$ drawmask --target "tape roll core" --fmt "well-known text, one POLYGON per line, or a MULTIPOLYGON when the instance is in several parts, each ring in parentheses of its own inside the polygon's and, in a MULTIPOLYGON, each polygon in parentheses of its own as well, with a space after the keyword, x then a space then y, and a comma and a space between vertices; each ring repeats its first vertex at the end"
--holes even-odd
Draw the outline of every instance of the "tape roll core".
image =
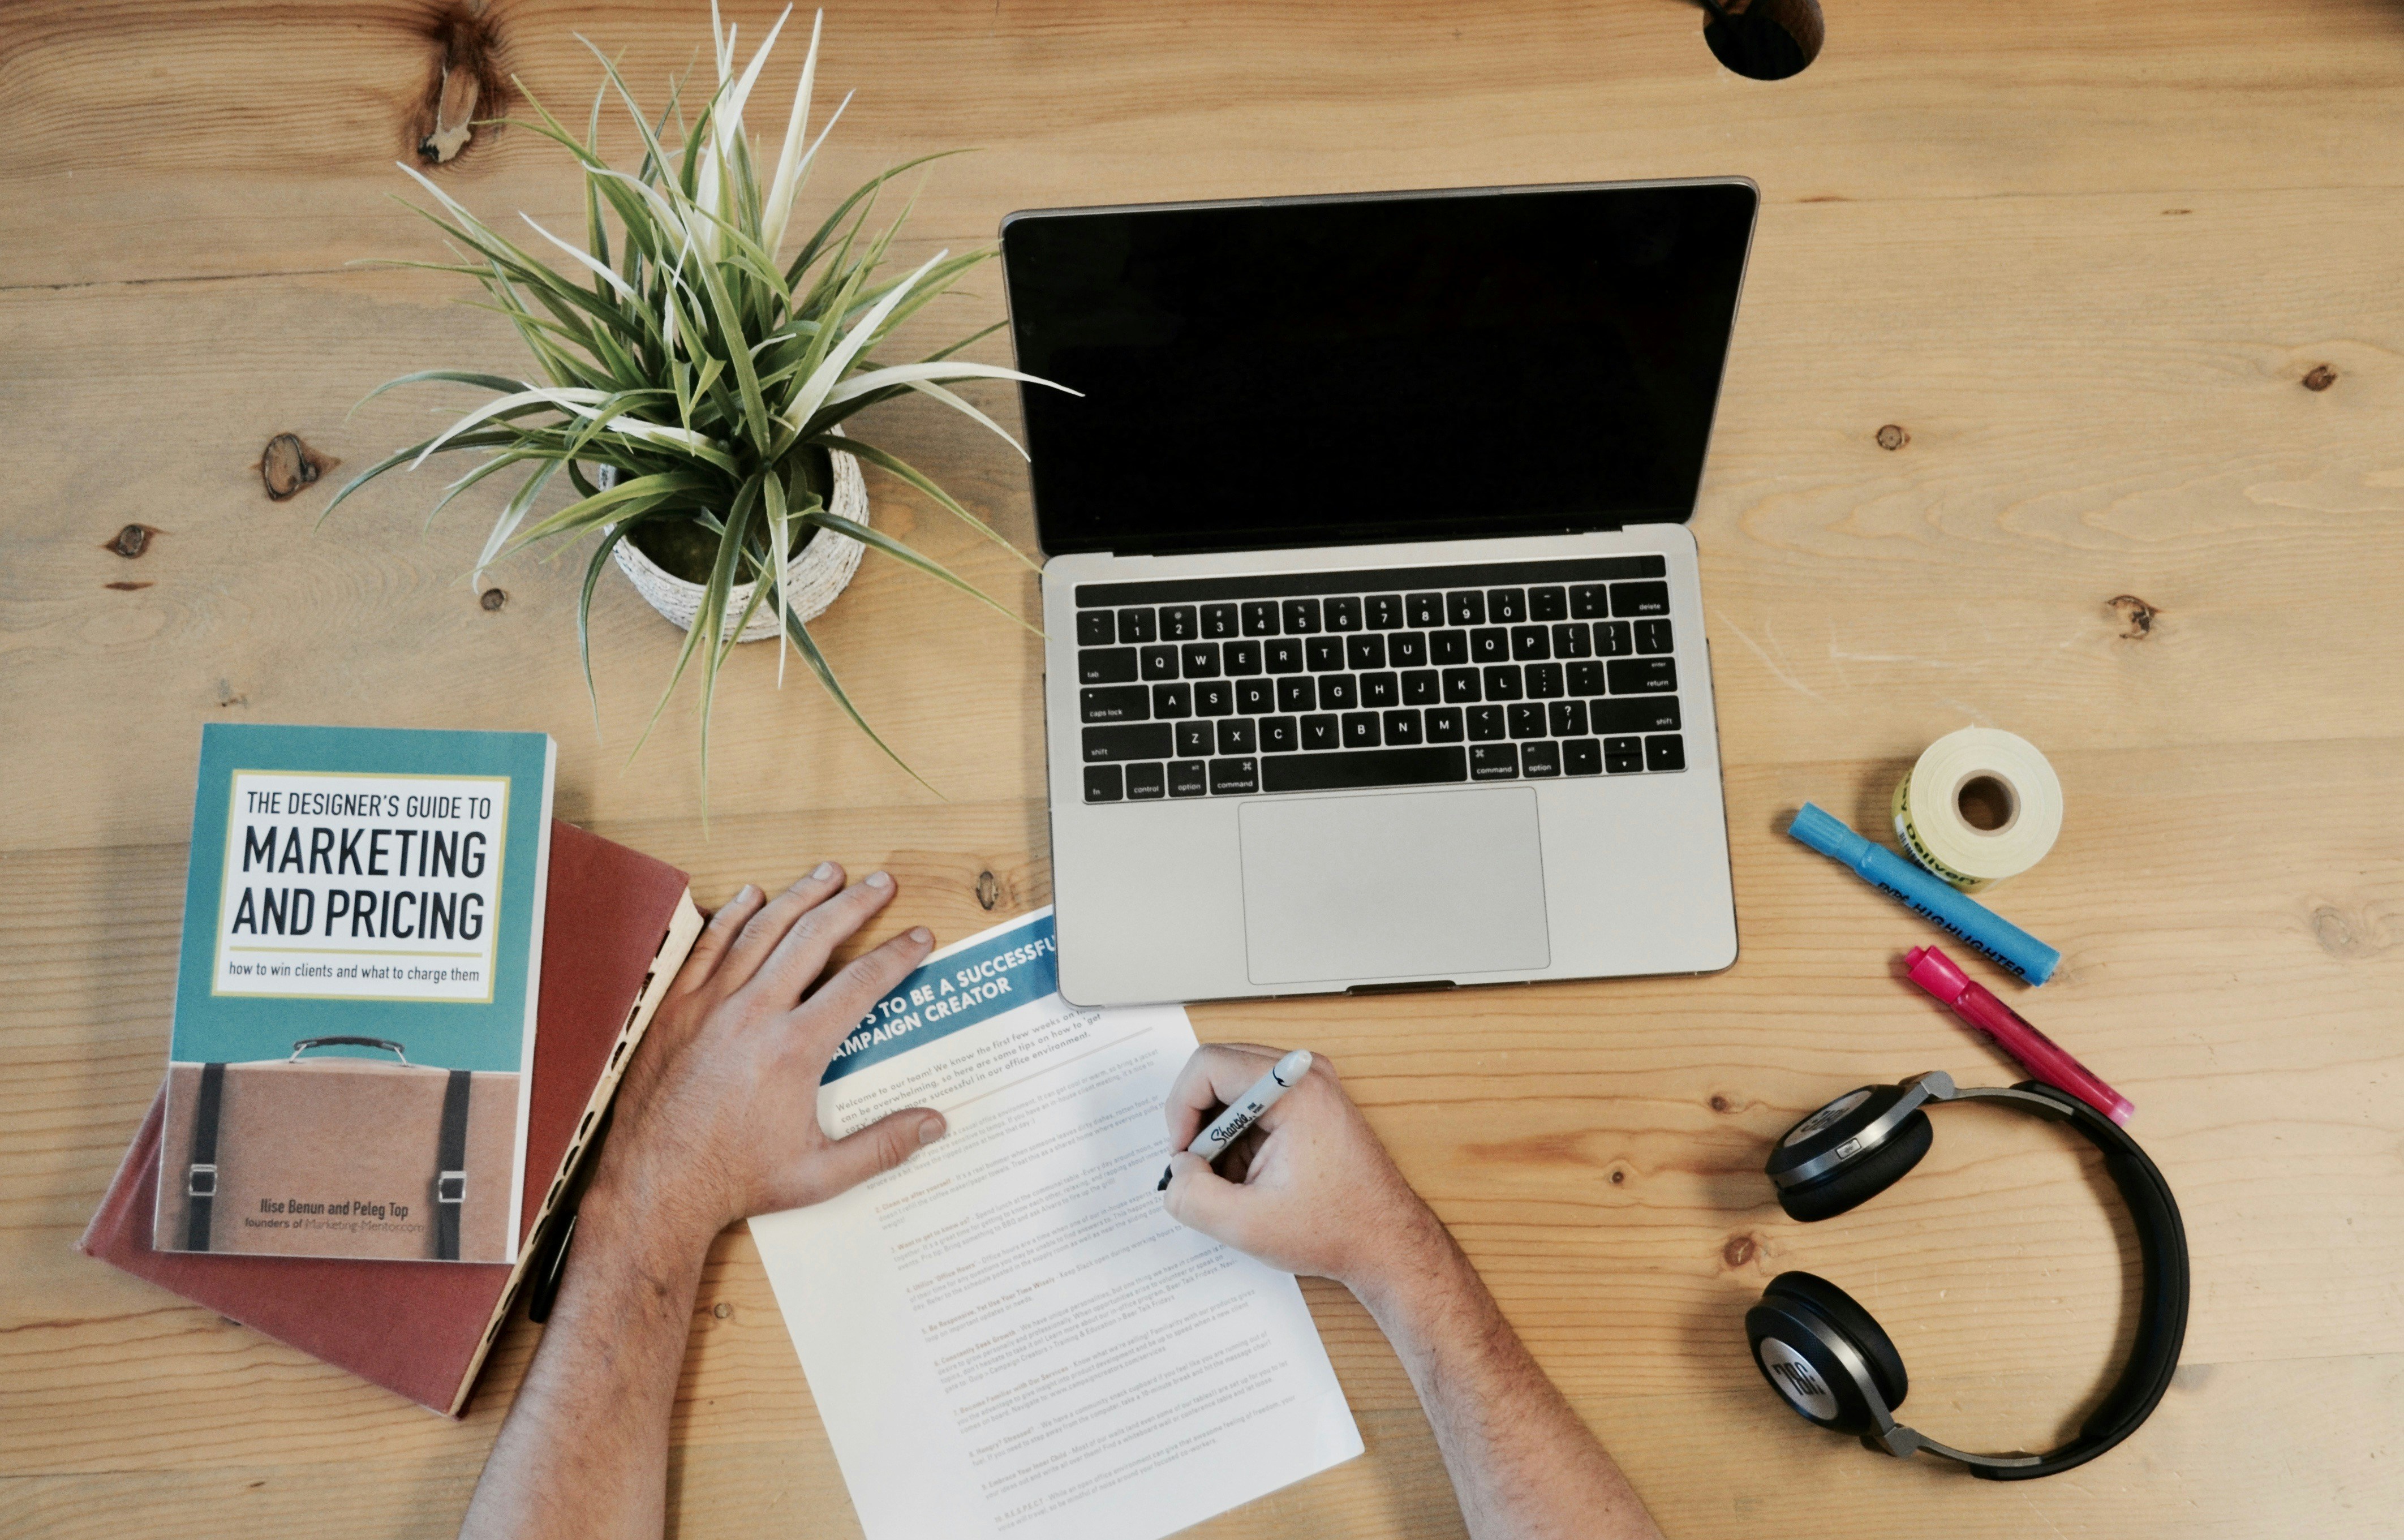
POLYGON ((2018 735, 1993 729, 1971 728, 1947 735, 1929 747, 1896 786, 1892 805, 1899 842, 1928 870, 1964 891, 1977 891, 2034 866, 2050 849, 2061 829, 2062 799, 2059 779, 2040 751, 2018 735))

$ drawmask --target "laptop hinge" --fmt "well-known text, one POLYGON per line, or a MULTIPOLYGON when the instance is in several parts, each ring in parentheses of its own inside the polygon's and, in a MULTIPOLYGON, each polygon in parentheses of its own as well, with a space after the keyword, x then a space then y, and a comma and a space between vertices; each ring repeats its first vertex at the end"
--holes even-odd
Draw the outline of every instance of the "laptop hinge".
POLYGON ((1363 996, 1448 990, 1456 987, 1455 982, 1447 979, 1384 984, 1367 984, 1349 987, 1345 992, 1349 996, 1363 996))

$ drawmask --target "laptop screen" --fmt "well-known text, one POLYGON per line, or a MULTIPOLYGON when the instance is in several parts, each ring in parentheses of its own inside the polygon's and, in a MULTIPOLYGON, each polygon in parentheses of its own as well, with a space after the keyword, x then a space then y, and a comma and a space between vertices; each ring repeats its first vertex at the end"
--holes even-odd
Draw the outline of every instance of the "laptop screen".
POLYGON ((1697 493, 1758 196, 1749 182, 1524 189, 1017 214, 1003 223, 1002 246, 1018 367, 1083 394, 1021 386, 1042 549, 1143 553, 1544 533, 1689 518, 1697 493))

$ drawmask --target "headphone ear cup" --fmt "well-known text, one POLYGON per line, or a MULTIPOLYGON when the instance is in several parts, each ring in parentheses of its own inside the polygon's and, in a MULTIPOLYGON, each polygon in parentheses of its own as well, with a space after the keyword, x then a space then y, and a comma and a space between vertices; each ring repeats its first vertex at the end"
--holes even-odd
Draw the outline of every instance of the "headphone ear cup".
POLYGON ((1908 1384, 1907 1370, 1892 1340, 1868 1311, 1836 1284, 1809 1272, 1792 1271, 1776 1276, 1765 1291, 1765 1300, 1798 1301, 1818 1314, 1861 1352, 1871 1372, 1872 1381, 1891 1412, 1900 1407, 1908 1395, 1908 1384))
POLYGON ((1919 1163, 1933 1143, 1933 1130, 1924 1111, 1913 1110, 1885 1142, 1847 1161, 1816 1181, 1778 1190, 1779 1202, 1788 1214, 1799 1222, 1815 1222, 1845 1213, 1892 1185, 1919 1163))

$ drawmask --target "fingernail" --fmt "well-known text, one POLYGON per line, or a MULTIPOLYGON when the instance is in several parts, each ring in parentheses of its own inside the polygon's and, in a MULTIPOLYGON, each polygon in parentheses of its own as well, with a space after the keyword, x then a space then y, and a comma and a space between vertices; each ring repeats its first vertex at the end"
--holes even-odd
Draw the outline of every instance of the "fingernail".
POLYGON ((909 933, 910 939, 922 945, 932 944, 933 938, 930 931, 923 926, 913 929, 909 933))
POLYGON ((837 873, 837 866, 830 861, 819 863, 810 875, 812 880, 824 881, 832 878, 837 873))
POLYGON ((947 1125, 942 1117, 936 1116, 924 1120, 921 1125, 919 1140, 922 1146, 933 1143, 944 1137, 947 1131, 947 1125))
POLYGON ((865 880, 866 886, 876 889, 886 889, 892 887, 892 879, 889 875, 881 870, 871 874, 865 880))
POLYGON ((761 891, 753 884, 746 883, 738 891, 733 902, 737 903, 745 903, 749 901, 761 891))

